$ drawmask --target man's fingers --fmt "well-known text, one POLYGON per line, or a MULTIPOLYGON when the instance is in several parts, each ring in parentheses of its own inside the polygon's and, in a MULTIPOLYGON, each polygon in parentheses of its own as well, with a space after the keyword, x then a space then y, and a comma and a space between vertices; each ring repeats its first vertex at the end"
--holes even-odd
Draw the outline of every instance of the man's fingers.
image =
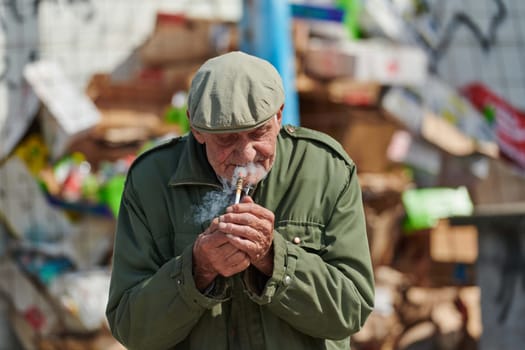
POLYGON ((234 250, 236 251, 225 259, 226 265, 234 267, 239 265, 246 261, 250 262, 249 261, 248 255, 244 252, 240 250, 236 249, 234 250))
POLYGON ((254 202, 251 196, 244 196, 241 201, 241 203, 254 203, 254 202))
POLYGON ((235 246, 238 249, 246 253, 249 257, 251 262, 257 261, 263 257, 268 251, 271 246, 262 242, 256 242, 245 239, 241 237, 235 236, 230 234, 226 234, 226 235, 230 241, 231 245, 235 246))
POLYGON ((226 209, 226 213, 250 213, 262 219, 269 219, 274 220, 274 214, 269 210, 255 203, 242 203, 236 204, 231 206, 226 209))
POLYGON ((232 245, 236 248, 242 251, 247 252, 252 251, 257 249, 258 247, 257 243, 239 236, 231 234, 227 234, 224 236, 226 236, 230 243, 232 245))
POLYGON ((232 254, 227 257, 221 256, 217 256, 218 260, 216 262, 217 270, 222 276, 228 277, 244 270, 250 265, 250 260, 248 255, 244 252, 235 248, 235 250, 232 254))
POLYGON ((221 223, 220 228, 221 232, 225 234, 230 234, 244 238, 249 240, 253 240, 257 241, 260 240, 264 240, 265 232, 271 232, 268 226, 263 223, 254 223, 246 225, 241 224, 227 223, 221 223))
POLYGON ((222 222, 227 222, 234 223, 242 225, 249 225, 249 224, 254 222, 259 219, 258 217, 249 212, 243 212, 245 213, 225 214, 224 217, 224 221, 222 222))
POLYGON ((274 218, 274 214, 269 210, 253 202, 250 196, 245 196, 241 202, 241 203, 230 206, 226 209, 226 213, 244 213, 248 212, 260 218, 265 219, 271 220, 273 222, 274 218))
MULTIPOLYGON (((221 232, 237 234, 238 233, 231 231, 236 229, 234 225, 241 226, 247 226, 251 227, 257 231, 264 232, 269 232, 273 231, 274 220, 273 215, 269 210, 267 217, 261 216, 249 211, 244 212, 233 212, 225 214, 221 216, 221 221, 217 227, 221 232)), ((240 231, 239 234, 243 234, 240 231)))
POLYGON ((242 253, 235 245, 231 244, 230 240, 228 240, 228 243, 226 243, 222 246, 218 248, 217 253, 217 260, 222 260, 229 261, 230 259, 234 259, 237 254, 242 253))
POLYGON ((226 238, 223 233, 218 230, 218 228, 216 228, 216 230, 212 232, 208 232, 206 231, 197 238, 198 243, 207 249, 210 249, 217 248, 224 244, 228 242, 226 238))

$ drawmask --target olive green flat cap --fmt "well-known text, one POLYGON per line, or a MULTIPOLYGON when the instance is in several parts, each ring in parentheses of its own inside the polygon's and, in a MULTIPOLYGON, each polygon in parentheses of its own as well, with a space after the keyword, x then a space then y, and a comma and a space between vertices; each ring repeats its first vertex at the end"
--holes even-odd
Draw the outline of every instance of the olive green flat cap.
POLYGON ((198 131, 209 133, 227 133, 244 131, 253 129, 261 125, 275 115, 284 102, 284 90, 281 78, 275 67, 263 59, 237 51, 227 53, 208 60, 201 66, 193 78, 188 96, 188 110, 191 126, 198 131))

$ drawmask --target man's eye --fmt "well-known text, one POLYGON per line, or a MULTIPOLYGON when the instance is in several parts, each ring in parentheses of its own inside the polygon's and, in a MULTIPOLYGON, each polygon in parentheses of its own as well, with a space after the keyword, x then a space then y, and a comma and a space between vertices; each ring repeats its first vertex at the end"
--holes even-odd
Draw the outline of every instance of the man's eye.
POLYGON ((265 136, 267 131, 265 130, 257 130, 252 133, 251 132, 251 137, 255 139, 257 139, 261 138, 265 136))
POLYGON ((217 141, 220 145, 229 145, 234 143, 235 142, 235 138, 231 137, 225 137, 223 138, 218 138, 217 141))

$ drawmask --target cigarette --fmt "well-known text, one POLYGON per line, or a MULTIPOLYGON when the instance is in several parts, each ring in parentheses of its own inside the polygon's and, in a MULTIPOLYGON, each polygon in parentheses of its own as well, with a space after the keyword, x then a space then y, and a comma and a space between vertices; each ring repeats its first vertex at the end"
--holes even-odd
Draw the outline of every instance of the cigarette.
POLYGON ((243 185, 243 178, 239 177, 238 181, 237 179, 236 188, 235 200, 234 204, 238 204, 240 201, 241 194, 243 185))

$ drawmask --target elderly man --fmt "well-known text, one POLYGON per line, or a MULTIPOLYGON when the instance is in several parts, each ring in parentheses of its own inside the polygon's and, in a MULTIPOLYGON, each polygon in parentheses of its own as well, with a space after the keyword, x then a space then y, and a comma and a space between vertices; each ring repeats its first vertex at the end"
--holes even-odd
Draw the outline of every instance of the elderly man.
POLYGON ((280 76, 271 64, 261 59, 239 52, 233 52, 208 60, 195 74, 188 97, 188 114, 192 132, 140 155, 129 171, 119 214, 107 315, 113 335, 130 349, 243 349, 289 350, 326 349, 349 349, 349 337, 363 325, 373 306, 374 288, 360 191, 355 165, 337 142, 322 133, 290 126, 281 127, 284 93, 280 76))

